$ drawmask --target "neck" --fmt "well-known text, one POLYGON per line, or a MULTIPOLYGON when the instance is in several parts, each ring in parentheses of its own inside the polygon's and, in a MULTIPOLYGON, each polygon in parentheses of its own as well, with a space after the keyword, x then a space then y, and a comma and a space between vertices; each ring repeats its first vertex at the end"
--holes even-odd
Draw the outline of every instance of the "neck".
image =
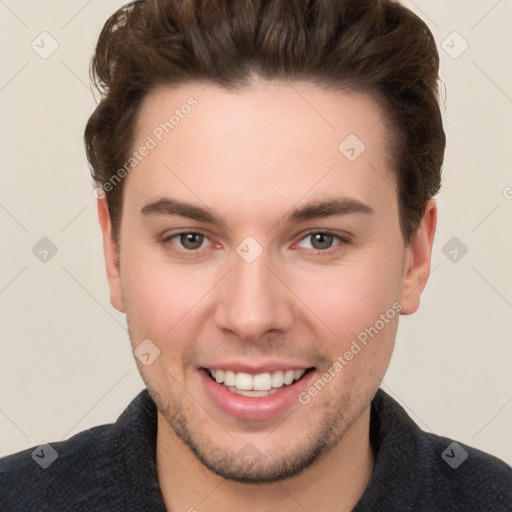
POLYGON ((314 510, 320 512, 335 510, 342 512, 350 512, 360 499, 369 483, 374 467, 374 462, 369 437, 370 409, 369 406, 347 432, 334 449, 321 459, 298 475, 278 482, 266 484, 246 484, 226 480, 216 475, 202 465, 183 442, 177 437, 162 416, 158 413, 157 454, 157 470, 159 482, 167 510, 181 510, 185 511, 204 510, 211 512, 233 512, 243 509, 249 509, 255 512, 295 512, 301 510, 314 510))

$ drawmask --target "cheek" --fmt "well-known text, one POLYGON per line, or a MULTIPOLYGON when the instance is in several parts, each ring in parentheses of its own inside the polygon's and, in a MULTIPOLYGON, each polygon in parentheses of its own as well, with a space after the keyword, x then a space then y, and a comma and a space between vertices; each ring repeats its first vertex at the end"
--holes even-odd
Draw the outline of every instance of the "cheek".
POLYGON ((396 254, 394 258, 385 257, 385 250, 380 250, 378 255, 370 251, 365 255, 361 254, 345 266, 334 269, 328 273, 313 273, 297 275, 297 287, 294 291, 313 312, 313 316, 304 309, 311 319, 310 327, 318 333, 325 332, 319 339, 322 349, 330 361, 322 371, 327 371, 327 366, 335 361, 340 361, 333 390, 350 385, 349 381, 353 379, 370 386, 383 376, 392 354, 401 306, 399 302, 401 296, 400 292, 401 274, 400 256, 396 254))
POLYGON ((135 249, 126 249, 127 256, 121 264, 121 271, 123 283, 123 294, 127 314, 148 337, 152 336, 156 339, 161 340, 176 333, 182 326, 182 322, 199 304, 202 298, 206 296, 215 282, 212 270, 197 271, 191 272, 191 268, 186 266, 180 267, 155 258, 153 251, 148 251, 141 248, 135 249))
POLYGON ((401 282, 401 266, 397 264, 389 264, 380 258, 368 257, 365 262, 363 257, 357 262, 339 267, 328 272, 312 272, 296 275, 294 291, 297 295, 334 333, 336 337, 354 336, 363 328, 373 324, 400 298, 401 282))

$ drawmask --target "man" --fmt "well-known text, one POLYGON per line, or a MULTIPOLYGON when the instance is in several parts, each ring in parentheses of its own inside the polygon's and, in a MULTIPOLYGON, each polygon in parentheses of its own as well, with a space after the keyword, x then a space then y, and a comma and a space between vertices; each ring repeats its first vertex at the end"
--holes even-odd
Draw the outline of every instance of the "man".
POLYGON ((399 315, 415 313, 428 278, 437 214, 434 196, 438 193, 445 141, 437 95, 439 57, 430 31, 416 16, 396 2, 380 0, 253 1, 249 2, 142 0, 123 7, 108 20, 100 36, 92 68, 104 96, 86 126, 85 143, 97 189, 99 213, 112 306, 125 313, 137 364, 147 387, 113 425, 100 426, 44 449, 58 455, 45 469, 34 463, 34 449, 2 459, 1 510, 328 511, 512 510, 512 470, 504 462, 465 445, 421 431, 393 399, 378 389, 392 355, 399 315))

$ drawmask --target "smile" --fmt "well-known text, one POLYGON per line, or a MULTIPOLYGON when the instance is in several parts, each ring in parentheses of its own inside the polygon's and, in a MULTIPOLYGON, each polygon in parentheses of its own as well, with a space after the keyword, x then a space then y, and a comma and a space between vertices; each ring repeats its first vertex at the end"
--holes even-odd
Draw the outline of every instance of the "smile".
POLYGON ((256 397, 263 397, 274 393, 281 387, 290 385, 302 378, 307 369, 290 370, 280 370, 273 372, 266 372, 253 375, 245 372, 236 372, 229 370, 207 368, 208 371, 213 379, 219 384, 223 384, 225 388, 232 392, 243 396, 256 397))
POLYGON ((273 418, 299 403, 297 397, 300 392, 305 390, 316 374, 314 367, 289 369, 283 369, 272 371, 253 373, 218 368, 202 367, 199 372, 205 391, 214 404, 228 416, 256 420, 264 420, 273 418))

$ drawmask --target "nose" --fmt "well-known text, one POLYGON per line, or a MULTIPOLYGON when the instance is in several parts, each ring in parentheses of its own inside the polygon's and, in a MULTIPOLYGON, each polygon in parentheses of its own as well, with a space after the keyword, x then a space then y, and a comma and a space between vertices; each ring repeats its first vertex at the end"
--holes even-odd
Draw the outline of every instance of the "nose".
POLYGON ((293 295, 290 291, 277 276, 278 272, 270 264, 268 254, 264 252, 257 260, 249 263, 235 253, 233 267, 223 281, 215 314, 215 320, 218 328, 235 334, 241 339, 245 341, 257 342, 270 332, 274 334, 286 332, 293 326, 295 319, 293 295))

